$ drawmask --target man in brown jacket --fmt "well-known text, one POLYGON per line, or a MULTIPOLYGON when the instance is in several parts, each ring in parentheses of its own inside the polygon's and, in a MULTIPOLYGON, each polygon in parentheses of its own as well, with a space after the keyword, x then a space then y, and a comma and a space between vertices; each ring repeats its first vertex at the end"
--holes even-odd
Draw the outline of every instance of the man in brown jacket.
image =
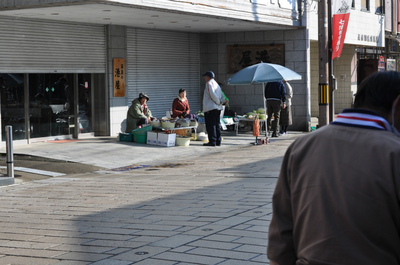
POLYGON ((288 149, 283 161, 281 171, 273 197, 273 215, 269 229, 268 256, 272 265, 303 265, 365 265, 369 264, 400 265, 400 139, 399 135, 400 125, 400 72, 378 72, 367 78, 359 87, 355 100, 355 109, 344 110, 334 122, 295 141, 288 149))

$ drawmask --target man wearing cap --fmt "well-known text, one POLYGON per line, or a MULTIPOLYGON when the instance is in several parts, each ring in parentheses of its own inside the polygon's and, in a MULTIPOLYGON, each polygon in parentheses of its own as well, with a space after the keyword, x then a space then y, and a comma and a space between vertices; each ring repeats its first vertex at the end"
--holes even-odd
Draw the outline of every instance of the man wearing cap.
POLYGON ((144 124, 149 124, 151 121, 152 114, 150 110, 149 110, 147 106, 147 102, 149 98, 145 93, 141 92, 138 97, 134 101, 133 99, 132 104, 129 109, 127 113, 127 124, 125 132, 131 132, 139 126, 143 125, 144 124))
POLYGON ((206 128, 209 142, 202 145, 209 146, 221 146, 221 138, 220 117, 221 111, 223 108, 223 106, 226 102, 221 89, 217 82, 214 80, 215 76, 212 71, 208 71, 203 75, 206 82, 203 98, 203 112, 204 112, 206 128))

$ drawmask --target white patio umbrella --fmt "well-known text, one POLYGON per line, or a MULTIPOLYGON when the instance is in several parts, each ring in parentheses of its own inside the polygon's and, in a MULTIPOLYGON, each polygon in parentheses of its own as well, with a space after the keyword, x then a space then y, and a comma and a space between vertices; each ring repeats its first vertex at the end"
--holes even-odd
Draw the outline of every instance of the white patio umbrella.
MULTIPOLYGON (((267 128, 266 119, 266 108, 265 93, 264 84, 270 82, 275 82, 284 80, 288 81, 293 80, 301 80, 302 76, 295 72, 290 69, 280 65, 262 62, 257 64, 247 67, 241 70, 235 74, 227 80, 227 84, 232 85, 262 84, 265 120, 265 125, 267 128)), ((266 132, 266 137, 268 137, 267 134, 267 129, 266 132)))

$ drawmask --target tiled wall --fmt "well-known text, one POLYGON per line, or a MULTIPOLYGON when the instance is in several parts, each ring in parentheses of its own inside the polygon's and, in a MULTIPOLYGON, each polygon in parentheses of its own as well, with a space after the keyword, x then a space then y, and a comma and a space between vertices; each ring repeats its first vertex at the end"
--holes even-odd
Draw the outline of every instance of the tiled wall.
MULTIPOLYGON (((127 102, 127 95, 124 97, 113 97, 113 58, 126 58, 126 27, 122 26, 117 26, 111 25, 106 28, 108 43, 107 51, 108 55, 108 60, 107 64, 109 77, 108 78, 109 87, 110 107, 110 136, 117 136, 120 131, 124 132, 126 127, 126 114, 131 102, 127 102)), ((128 91, 126 87, 125 93, 128 91)))
MULTIPOLYGON (((352 107, 353 96, 355 93, 357 86, 357 71, 355 46, 350 45, 345 45, 340 58, 338 59, 334 59, 333 66, 334 66, 333 73, 337 79, 337 89, 334 93, 335 110, 335 114, 340 113, 343 109, 352 107)), ((319 74, 318 53, 318 42, 310 42, 311 50, 310 56, 311 66, 311 114, 314 118, 319 116, 318 93, 319 74)))
MULTIPOLYGON (((217 81, 224 84, 231 75, 226 73, 227 63, 226 47, 229 45, 254 45, 263 44, 268 45, 273 44, 285 44, 285 66, 297 72, 302 75, 303 79, 299 81, 294 81, 290 82, 294 90, 293 107, 292 106, 294 124, 291 127, 292 130, 307 130, 309 123, 307 100, 308 95, 307 88, 308 79, 307 64, 309 48, 305 29, 299 30, 273 31, 250 32, 230 33, 201 34, 200 41, 201 73, 210 70, 215 72, 217 81)), ((222 89, 230 100, 230 107, 239 114, 244 114, 247 112, 263 107, 263 89, 261 84, 255 84, 253 85, 238 85, 234 86, 228 85, 224 85, 222 89)), ((201 91, 204 87, 203 79, 201 82, 201 91)))

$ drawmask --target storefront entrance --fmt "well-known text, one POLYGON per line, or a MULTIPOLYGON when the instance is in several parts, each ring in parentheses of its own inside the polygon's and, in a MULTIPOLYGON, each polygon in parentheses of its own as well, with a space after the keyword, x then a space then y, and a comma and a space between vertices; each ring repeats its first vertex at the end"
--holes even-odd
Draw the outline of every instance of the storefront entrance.
MULTIPOLYGON (((90 74, 84 73, 80 74, 76 73, 72 74, 44 74, 40 73, 30 74, 9 74, 0 74, 1 104, 1 108, 2 140, 5 141, 5 125, 11 125, 13 129, 13 140, 44 138, 78 138, 78 135, 87 134, 96 134, 105 135, 100 132, 96 132, 96 128, 104 127, 103 124, 98 124, 95 119, 94 111, 95 107, 94 100, 94 92, 105 96, 104 78, 104 74, 90 74)), ((96 111, 106 112, 106 109, 97 107, 96 111)), ((107 100, 103 98, 99 103, 107 100)), ((99 116, 106 116, 100 112, 99 116)))

